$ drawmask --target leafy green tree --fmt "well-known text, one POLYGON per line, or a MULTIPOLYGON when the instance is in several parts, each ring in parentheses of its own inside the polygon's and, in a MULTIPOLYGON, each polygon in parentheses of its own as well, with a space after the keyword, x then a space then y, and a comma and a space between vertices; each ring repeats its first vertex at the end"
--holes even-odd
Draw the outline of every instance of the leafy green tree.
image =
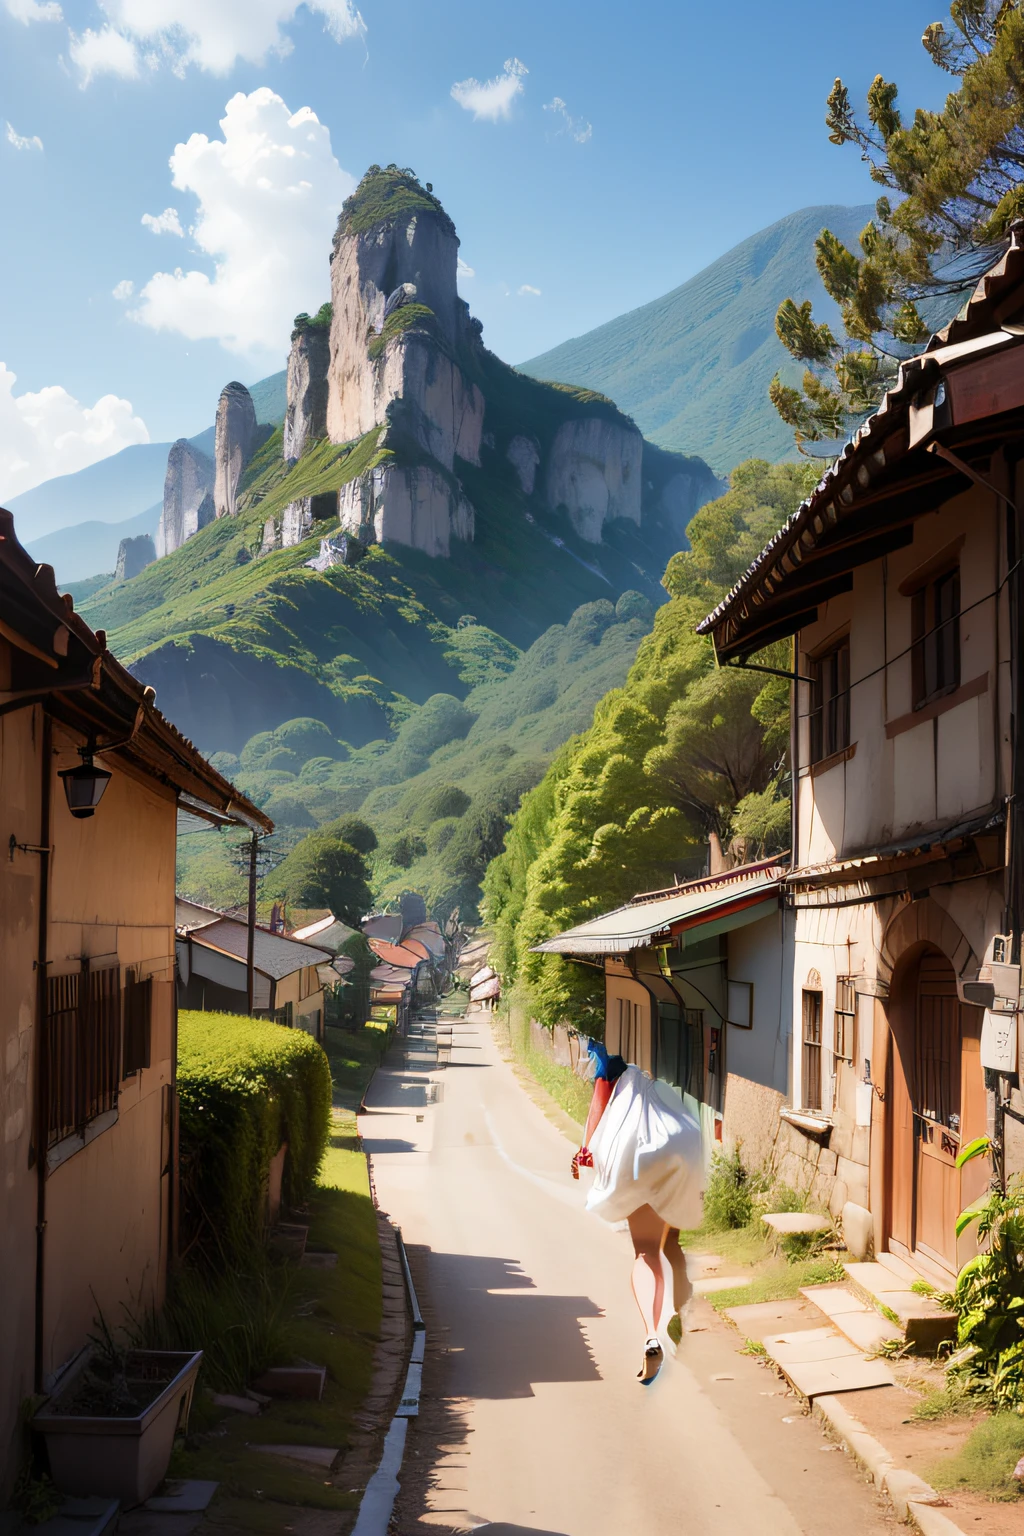
POLYGON ((921 42, 936 66, 958 82, 939 111, 917 110, 910 119, 899 110, 897 85, 877 75, 867 94, 867 122, 855 116, 847 86, 838 78, 828 98, 826 122, 832 144, 854 144, 870 167, 872 179, 885 189, 854 253, 827 228, 816 239, 816 262, 827 292, 839 304, 845 334, 838 337, 827 323, 814 321, 811 302, 784 301, 776 317, 776 332, 793 357, 807 365, 800 390, 773 379, 769 395, 802 449, 840 439, 878 404, 901 359, 920 349, 931 330, 952 316, 964 292, 996 257, 1012 223, 1024 215, 1024 13, 1019 0, 953 0, 949 27, 938 21, 927 27, 921 42))
POLYGON ((267 883, 270 894, 284 897, 295 906, 310 908, 329 908, 334 915, 351 926, 357 927, 361 919, 372 907, 372 897, 363 856, 355 847, 325 829, 320 829, 304 838, 284 859, 267 883))
POLYGON ((356 815, 347 815, 325 824, 320 830, 323 834, 345 842, 365 857, 375 851, 378 845, 378 839, 372 827, 364 820, 356 815))
MULTIPOLYGON (((812 467, 751 461, 734 471, 729 492, 697 513, 688 530, 692 548, 673 557, 664 580, 672 599, 657 612, 653 632, 642 642, 625 687, 609 692, 596 707, 591 728, 564 744, 537 787, 524 797, 505 839, 504 852, 486 869, 485 916, 495 935, 494 960, 501 973, 524 988, 533 1015, 550 1024, 567 1017, 599 1022, 603 990, 601 971, 530 952, 533 945, 562 929, 605 911, 637 894, 700 873, 711 830, 727 840, 735 833, 738 812, 756 828, 742 833, 756 845, 776 835, 789 804, 777 790, 787 748, 789 689, 787 680, 744 670, 716 669, 710 644, 695 633, 695 627, 814 484, 812 467), (763 805, 757 822, 753 796, 767 796, 773 808, 763 805)), ((784 643, 758 658, 768 665, 788 666, 789 649, 784 643)))

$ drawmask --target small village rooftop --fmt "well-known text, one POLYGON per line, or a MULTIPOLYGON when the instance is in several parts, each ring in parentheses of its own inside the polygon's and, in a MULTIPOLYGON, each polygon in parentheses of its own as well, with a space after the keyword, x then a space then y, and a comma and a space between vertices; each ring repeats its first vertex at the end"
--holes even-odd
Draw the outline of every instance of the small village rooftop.
POLYGON ((613 911, 572 928, 533 947, 533 952, 564 954, 619 954, 674 939, 693 927, 700 927, 702 939, 764 917, 771 906, 778 904, 779 890, 788 868, 774 858, 698 880, 661 892, 642 895, 613 911))

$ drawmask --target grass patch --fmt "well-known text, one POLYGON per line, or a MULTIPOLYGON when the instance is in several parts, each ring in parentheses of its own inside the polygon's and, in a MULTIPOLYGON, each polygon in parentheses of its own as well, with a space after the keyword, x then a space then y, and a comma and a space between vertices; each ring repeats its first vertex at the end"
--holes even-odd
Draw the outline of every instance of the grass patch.
POLYGON ((1012 1477, 1013 1469, 1024 1454, 1024 1419, 1017 1413, 1004 1411, 994 1415, 976 1427, 958 1452, 938 1462, 924 1473, 927 1479, 939 1491, 967 1490, 985 1495, 992 1500, 1011 1502, 1022 1498, 1022 1485, 1012 1477))
POLYGON ((334 1270, 292 1267, 288 1335, 290 1357, 326 1366, 328 1377, 322 1402, 275 1399, 258 1418, 220 1413, 206 1400, 197 1400, 188 1446, 174 1456, 170 1476, 217 1479, 222 1486, 208 1521, 226 1531, 286 1532, 295 1506, 336 1511, 355 1509, 359 1496, 321 1471, 292 1466, 255 1448, 260 1443, 325 1445, 345 1450, 352 1434, 352 1422, 370 1386, 374 1345, 379 1335, 381 1312, 380 1256, 365 1159, 359 1148, 353 1116, 336 1117, 320 1176, 309 1204, 309 1248, 337 1251, 340 1261, 334 1270))
POLYGON ((735 1288, 709 1293, 707 1298, 715 1309, 720 1311, 739 1306, 794 1299, 798 1296, 803 1287, 840 1282, 846 1277, 841 1262, 833 1259, 810 1258, 793 1262, 782 1259, 770 1261, 746 1283, 735 1288))
POLYGON ((959 1378, 953 1377, 948 1379, 946 1385, 940 1389, 932 1388, 926 1391, 920 1402, 914 1408, 911 1417, 917 1421, 933 1422, 955 1417, 968 1417, 974 1415, 984 1403, 977 1394, 970 1392, 959 1378))
POLYGON ((770 1257, 763 1229, 758 1222, 750 1225, 725 1231, 711 1230, 705 1227, 682 1232, 680 1236, 680 1243, 684 1250, 696 1253, 713 1253, 729 1263, 754 1266, 765 1261, 770 1257))

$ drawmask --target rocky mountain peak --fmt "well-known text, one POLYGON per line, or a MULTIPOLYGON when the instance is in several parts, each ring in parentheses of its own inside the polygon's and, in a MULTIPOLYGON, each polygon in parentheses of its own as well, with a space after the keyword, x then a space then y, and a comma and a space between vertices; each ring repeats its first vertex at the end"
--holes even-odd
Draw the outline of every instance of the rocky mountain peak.
POLYGON ((161 514, 155 542, 155 554, 158 559, 176 550, 203 525, 200 511, 214 484, 214 461, 183 437, 172 444, 168 457, 161 514))
POLYGON ((219 398, 215 422, 215 457, 214 501, 216 516, 235 515, 238 487, 242 472, 259 443, 255 408, 249 390, 239 381, 232 381, 225 386, 219 398))

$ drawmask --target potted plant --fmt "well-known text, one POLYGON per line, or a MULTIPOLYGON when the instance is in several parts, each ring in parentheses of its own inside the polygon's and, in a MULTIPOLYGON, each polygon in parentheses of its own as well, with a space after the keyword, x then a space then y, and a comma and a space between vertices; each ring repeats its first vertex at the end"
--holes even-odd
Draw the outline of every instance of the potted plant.
POLYGON ((176 1433, 186 1425, 203 1352, 121 1349, 105 1328, 101 1337, 87 1346, 32 1418, 31 1427, 45 1438, 52 1480, 61 1492, 71 1495, 102 1495, 120 1500, 127 1508, 148 1499, 166 1475, 176 1433))

